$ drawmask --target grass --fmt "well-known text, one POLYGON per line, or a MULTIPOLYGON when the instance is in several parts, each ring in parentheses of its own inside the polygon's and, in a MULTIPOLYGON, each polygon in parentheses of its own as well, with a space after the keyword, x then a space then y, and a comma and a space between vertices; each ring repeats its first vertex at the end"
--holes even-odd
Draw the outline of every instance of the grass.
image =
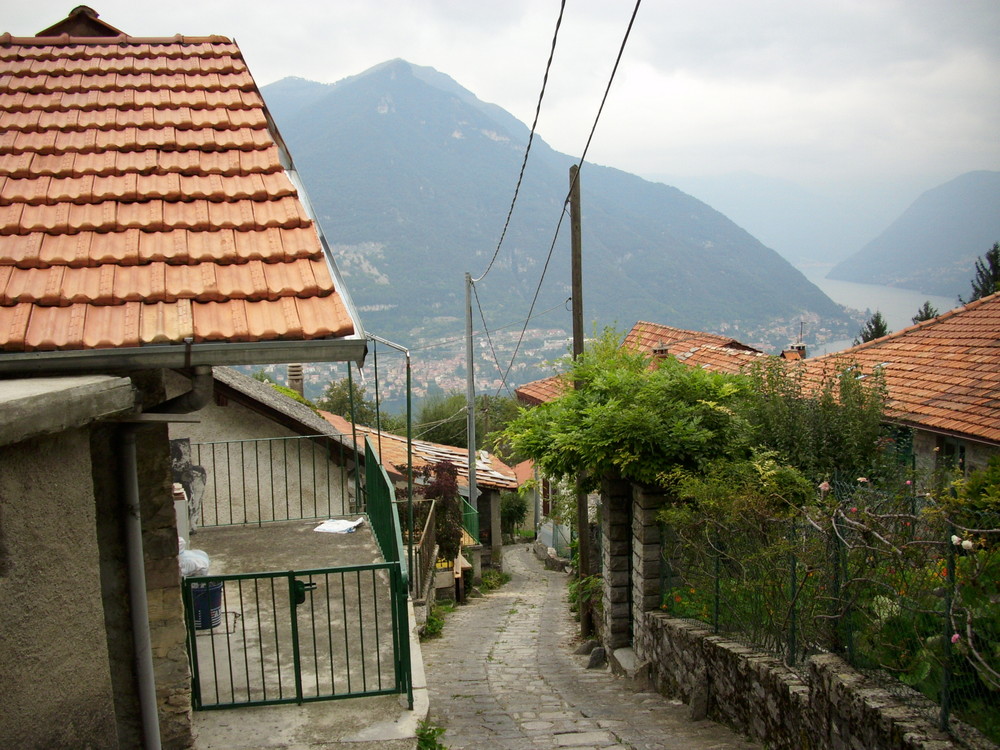
POLYGON ((507 583, 511 580, 510 574, 492 569, 483 572, 480 589, 484 592, 488 592, 499 588, 507 583))
MULTIPOLYGON (((439 637, 442 633, 445 621, 445 617, 448 613, 453 612, 456 606, 454 602, 449 600, 445 600, 433 604, 423 627, 420 632, 420 640, 423 641, 439 637)), ((432 745, 427 747, 436 747, 432 745)))

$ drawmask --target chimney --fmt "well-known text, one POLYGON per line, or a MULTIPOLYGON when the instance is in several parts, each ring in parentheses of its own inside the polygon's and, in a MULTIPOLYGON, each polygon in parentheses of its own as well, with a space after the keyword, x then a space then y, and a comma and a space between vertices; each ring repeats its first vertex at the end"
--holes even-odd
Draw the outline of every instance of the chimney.
POLYGON ((806 346, 803 342, 789 344, 788 348, 782 351, 781 358, 790 361, 796 361, 804 359, 807 357, 806 346))
POLYGON ((288 364, 287 369, 287 384, 289 388, 297 392, 299 395, 304 396, 304 390, 303 367, 299 362, 298 364, 288 364))

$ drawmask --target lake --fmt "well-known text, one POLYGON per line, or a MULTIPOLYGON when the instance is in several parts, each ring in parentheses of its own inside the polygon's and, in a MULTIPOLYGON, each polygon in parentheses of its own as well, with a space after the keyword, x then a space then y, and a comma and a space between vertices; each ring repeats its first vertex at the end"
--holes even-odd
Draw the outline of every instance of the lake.
MULTIPOLYGON (((960 305, 956 298, 929 295, 915 291, 882 285, 858 283, 827 279, 825 275, 834 266, 830 265, 817 265, 798 269, 835 302, 860 311, 880 311, 886 320, 890 330, 895 331, 913 325, 912 319, 926 300, 942 314, 960 305)), ((809 355, 817 355, 838 351, 852 346, 853 338, 828 343, 809 355)))

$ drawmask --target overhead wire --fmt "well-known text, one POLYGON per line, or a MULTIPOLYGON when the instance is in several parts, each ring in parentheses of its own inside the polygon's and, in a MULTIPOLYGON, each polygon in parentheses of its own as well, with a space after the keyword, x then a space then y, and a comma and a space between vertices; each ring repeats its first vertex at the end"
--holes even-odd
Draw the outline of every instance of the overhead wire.
MULTIPOLYGON (((483 330, 486 335, 493 361, 502 379, 502 386, 506 386, 503 376, 504 374, 499 361, 488 326, 475 284, 473 284, 472 289, 483 325, 483 330)), ((507 388, 508 395, 512 395, 509 386, 507 388)))
POLYGON ((550 52, 543 77, 543 81, 536 105, 535 113, 518 178, 509 210, 497 245, 486 269, 481 276, 473 280, 473 282, 480 281, 489 273, 497 258, 506 235, 519 194, 535 133, 554 55, 566 3, 566 0, 561 0, 560 7, 551 43, 550 52))
MULTIPOLYGON (((636 18, 642 0, 637 0, 621 43, 616 59, 586 143, 577 165, 578 169, 574 177, 574 183, 578 178, 601 116, 636 18)), ((549 265, 567 209, 574 186, 572 185, 567 193, 539 281, 533 296, 532 301, 526 320, 530 319, 549 265)), ((501 387, 497 392, 497 396, 505 385, 522 343, 527 327, 527 321, 520 334, 509 364, 502 378, 501 387)))

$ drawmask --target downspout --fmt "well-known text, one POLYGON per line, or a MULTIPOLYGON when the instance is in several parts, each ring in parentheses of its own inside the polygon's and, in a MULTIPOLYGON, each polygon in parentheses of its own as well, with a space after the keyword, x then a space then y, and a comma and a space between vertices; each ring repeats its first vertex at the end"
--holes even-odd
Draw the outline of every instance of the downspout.
POLYGON ((200 410, 210 402, 214 393, 214 383, 212 366, 195 366, 193 370, 193 374, 190 390, 147 410, 151 413, 165 413, 182 414, 200 410))
POLYGON ((126 502, 126 546, 129 596, 141 719, 145 750, 160 750, 161 746, 148 609, 143 550, 142 525, 138 484, 138 469, 135 434, 138 428, 129 426, 120 432, 122 475, 122 487, 126 502))
MULTIPOLYGON (((145 750, 161 750, 161 743, 146 586, 136 444, 136 433, 142 425, 130 425, 122 428, 119 434, 122 476, 121 487, 126 506, 126 555, 135 665, 138 685, 140 712, 145 750)), ((211 366, 194 367, 191 390, 151 408, 148 412, 181 414, 199 410, 211 400, 214 390, 214 383, 211 366)))

